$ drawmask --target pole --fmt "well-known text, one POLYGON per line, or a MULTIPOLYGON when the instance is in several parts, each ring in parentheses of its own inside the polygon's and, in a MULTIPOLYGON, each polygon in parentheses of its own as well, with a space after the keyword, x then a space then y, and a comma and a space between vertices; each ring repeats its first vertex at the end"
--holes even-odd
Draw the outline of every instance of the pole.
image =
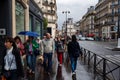
MULTIPOLYGON (((120 48, 120 26, 119 28, 120 24, 120 18, 119 14, 120 12, 120 8, 118 8, 118 28, 117 32, 118 42, 118 46, 116 47, 120 48)), ((120 0, 118 0, 118 6, 120 3, 119 4, 120 0)))
POLYGON ((67 42, 67 11, 65 12, 66 16, 66 44, 67 42))
POLYGON ((66 27, 65 25, 65 42, 67 45, 67 14, 71 13, 69 12, 71 11, 63 11, 62 13, 64 14, 65 13, 66 20, 65 23, 66 27))

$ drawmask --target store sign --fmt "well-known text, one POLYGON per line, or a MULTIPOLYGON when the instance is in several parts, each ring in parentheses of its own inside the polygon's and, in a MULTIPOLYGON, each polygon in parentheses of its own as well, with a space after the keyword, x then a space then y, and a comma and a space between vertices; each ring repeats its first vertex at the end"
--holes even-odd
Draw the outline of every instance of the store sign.
POLYGON ((0 35, 6 35, 6 30, 4 29, 0 29, 0 35))

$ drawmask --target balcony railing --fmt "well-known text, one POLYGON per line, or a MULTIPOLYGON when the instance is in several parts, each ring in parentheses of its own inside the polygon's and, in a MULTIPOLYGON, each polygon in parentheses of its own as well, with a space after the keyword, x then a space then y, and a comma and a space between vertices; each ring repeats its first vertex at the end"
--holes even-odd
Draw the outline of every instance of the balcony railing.
POLYGON ((120 8, 120 6, 117 2, 116 4, 110 6, 111 9, 116 8, 120 8))
POLYGON ((43 1, 43 5, 48 5, 48 1, 43 1))
POLYGON ((113 14, 116 16, 120 16, 120 12, 117 12, 117 11, 113 14))
POLYGON ((48 18, 48 23, 55 23, 56 21, 57 20, 49 19, 48 18))
POLYGON ((42 10, 44 14, 48 14, 53 15, 55 14, 55 11, 53 10, 44 10, 46 9, 42 10))
POLYGON ((44 1, 43 0, 43 5, 47 6, 51 6, 51 7, 55 6, 55 3, 54 2, 44 1))
POLYGON ((111 13, 107 13, 103 16, 108 17, 113 17, 115 15, 111 13))
POLYGON ((115 25, 115 22, 113 21, 106 21, 104 24, 104 26, 111 25, 115 25))
POLYGON ((103 23, 99 23, 95 24, 96 29, 98 27, 102 27, 103 25, 103 23))

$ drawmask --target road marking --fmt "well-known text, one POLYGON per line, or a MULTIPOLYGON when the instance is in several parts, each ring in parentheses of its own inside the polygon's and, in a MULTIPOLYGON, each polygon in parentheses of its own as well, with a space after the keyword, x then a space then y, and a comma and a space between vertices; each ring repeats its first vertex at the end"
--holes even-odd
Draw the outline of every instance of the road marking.
POLYGON ((104 47, 107 49, 112 50, 114 48, 108 47, 104 47))

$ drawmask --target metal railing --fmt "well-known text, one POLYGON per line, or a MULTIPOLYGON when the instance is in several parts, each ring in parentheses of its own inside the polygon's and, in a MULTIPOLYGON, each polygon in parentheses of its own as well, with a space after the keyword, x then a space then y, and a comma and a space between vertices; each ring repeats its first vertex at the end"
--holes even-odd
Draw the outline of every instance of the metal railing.
POLYGON ((82 48, 83 55, 83 59, 80 59, 85 63, 83 64, 87 65, 88 69, 88 71, 92 72, 94 75, 94 80, 120 80, 120 63, 118 63, 115 61, 111 59, 106 57, 103 55, 99 55, 92 52, 84 48, 82 48))

